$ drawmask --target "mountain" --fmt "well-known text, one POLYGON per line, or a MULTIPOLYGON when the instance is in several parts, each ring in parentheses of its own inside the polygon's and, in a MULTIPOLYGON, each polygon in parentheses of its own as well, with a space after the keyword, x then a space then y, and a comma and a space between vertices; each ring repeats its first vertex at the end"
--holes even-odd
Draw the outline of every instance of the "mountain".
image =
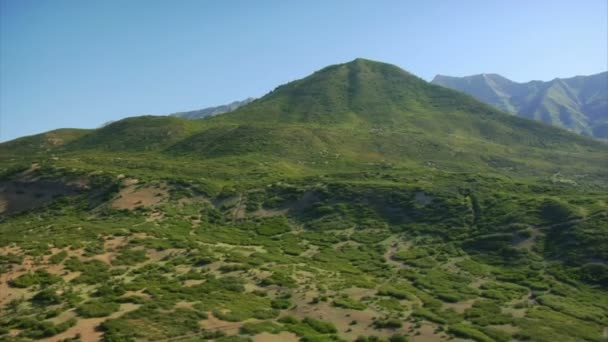
POLYGON ((477 98, 504 111, 570 130, 574 132, 604 140, 608 139, 608 71, 588 76, 579 76, 563 79, 557 78, 549 82, 535 81, 524 83, 517 83, 496 74, 485 74, 463 77, 454 77, 438 75, 433 79, 432 83, 464 92, 477 98))
POLYGON ((190 119, 198 119, 221 114, 231 112, 253 101, 255 98, 248 98, 241 101, 234 101, 229 104, 211 107, 206 108, 198 110, 183 112, 174 113, 169 115, 190 119))
POLYGON ((0 143, 0 340, 72 339, 113 341, 204 340, 404 341, 462 339, 480 341, 601 341, 608 322, 608 207, 607 144, 504 112, 457 91, 429 83, 393 65, 358 58, 350 62, 326 67, 302 79, 280 86, 268 94, 229 113, 195 121, 173 116, 143 116, 124 119, 93 130, 62 130, 0 143))

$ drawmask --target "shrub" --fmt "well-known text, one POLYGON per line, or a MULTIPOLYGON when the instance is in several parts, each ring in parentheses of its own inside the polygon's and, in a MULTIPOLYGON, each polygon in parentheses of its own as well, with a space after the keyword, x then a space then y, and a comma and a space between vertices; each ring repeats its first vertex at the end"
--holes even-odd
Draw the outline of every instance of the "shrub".
POLYGON ((493 342, 494 340, 485 334, 478 330, 470 326, 462 324, 457 324, 449 327, 448 332, 453 334, 459 337, 472 339, 479 342, 493 342))
POLYGON ((111 302, 95 301, 91 301, 81 305, 76 308, 76 312, 81 316, 86 318, 99 317, 104 317, 109 315, 119 310, 120 306, 119 304, 111 302))
POLYGON ((333 301, 333 305, 339 307, 349 309, 360 310, 364 310, 366 307, 366 305, 360 302, 348 297, 339 297, 341 298, 337 298, 333 301))
POLYGON ((32 297, 32 302, 35 304, 42 306, 46 306, 53 305, 61 303, 61 297, 56 293, 54 289, 50 288, 41 291, 32 297))
POLYGON ((62 251, 59 252, 53 255, 49 258, 49 263, 54 264, 60 264, 61 262, 67 258, 68 254, 67 252, 62 250, 62 251))
POLYGON ((278 298, 273 300, 272 299, 271 306, 272 308, 277 309, 289 309, 292 305, 291 301, 290 301, 287 299, 282 298, 278 298))
POLYGON ((18 278, 9 280, 8 283, 11 287, 22 288, 26 288, 35 285, 48 286, 56 283, 61 281, 61 277, 49 273, 45 270, 37 270, 33 273, 27 273, 20 276, 18 278))
POLYGON ((393 318, 385 318, 387 319, 376 320, 373 322, 374 326, 378 329, 384 329, 382 328, 391 329, 398 329, 402 327, 403 325, 401 321, 397 319, 393 318))
POLYGON ((306 324, 312 328, 316 331, 323 334, 332 334, 337 332, 337 330, 333 323, 315 319, 308 317, 306 317, 302 322, 306 324))

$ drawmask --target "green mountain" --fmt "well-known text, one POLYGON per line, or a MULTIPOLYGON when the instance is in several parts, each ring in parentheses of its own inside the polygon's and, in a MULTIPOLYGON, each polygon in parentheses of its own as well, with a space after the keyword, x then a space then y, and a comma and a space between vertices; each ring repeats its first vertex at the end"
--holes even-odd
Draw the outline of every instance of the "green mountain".
POLYGON ((484 74, 465 77, 454 77, 438 75, 433 79, 432 83, 461 91, 502 110, 559 127, 565 128, 574 132, 604 140, 608 139, 608 71, 590 76, 579 76, 563 79, 557 78, 549 82, 533 81, 526 83, 516 83, 496 74, 484 74))
POLYGON ((608 205, 608 145, 570 132, 504 113, 465 94, 426 82, 393 65, 360 59, 329 67, 285 85, 230 113, 197 120, 168 116, 145 116, 125 119, 94 130, 62 130, 0 143, 0 340, 19 341, 47 338, 115 341, 202 340, 368 341, 443 340, 451 337, 479 341, 601 341, 608 322, 608 205))
POLYGON ((251 102, 255 99, 253 98, 248 98, 241 101, 234 101, 228 104, 224 105, 210 107, 198 110, 183 112, 178 112, 169 115, 190 119, 198 119, 213 116, 230 112, 251 102))

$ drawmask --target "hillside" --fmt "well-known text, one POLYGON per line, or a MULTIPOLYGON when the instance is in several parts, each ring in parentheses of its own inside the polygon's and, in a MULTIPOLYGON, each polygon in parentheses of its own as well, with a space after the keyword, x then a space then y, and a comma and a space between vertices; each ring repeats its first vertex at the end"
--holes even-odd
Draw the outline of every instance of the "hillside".
POLYGON ((248 98, 241 101, 234 101, 228 104, 224 105, 209 107, 203 109, 191 111, 174 113, 169 115, 190 119, 199 119, 207 117, 221 114, 231 112, 253 101, 255 98, 248 98))
POLYGON ((51 132, 0 144, 0 341, 58 340, 107 341, 442 341, 450 338, 480 341, 601 341, 608 322, 608 185, 606 144, 534 121, 504 113, 465 94, 429 83, 395 66, 363 59, 326 67, 305 78, 278 87, 269 94, 231 112, 199 120, 167 116, 144 116, 125 119, 94 130, 51 132))
POLYGON ((438 75, 433 79, 432 83, 464 92, 501 110, 570 130, 574 132, 604 140, 608 139, 608 71, 599 74, 561 79, 557 78, 549 82, 535 81, 524 83, 517 83, 496 74, 485 74, 463 77, 454 77, 438 75))

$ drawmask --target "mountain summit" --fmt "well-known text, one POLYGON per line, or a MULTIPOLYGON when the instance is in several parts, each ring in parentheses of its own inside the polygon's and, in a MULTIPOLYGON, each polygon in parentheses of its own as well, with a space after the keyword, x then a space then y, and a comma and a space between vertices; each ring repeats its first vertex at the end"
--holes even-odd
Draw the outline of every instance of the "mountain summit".
POLYGON ((467 98, 434 86, 394 65, 360 58, 347 63, 329 66, 318 71, 309 76, 278 87, 264 97, 237 111, 239 114, 234 113, 241 122, 250 120, 301 123, 330 123, 363 122, 374 124, 390 124, 403 122, 405 113, 419 113, 435 108, 447 109, 456 103, 469 105, 473 102, 467 98))
POLYGON ((505 111, 590 136, 600 139, 608 139, 608 72, 587 76, 580 76, 562 79, 558 78, 548 82, 534 81, 523 83, 518 83, 496 74, 483 74, 464 77, 454 77, 438 75, 433 79, 432 83, 468 93, 478 99, 505 111))

